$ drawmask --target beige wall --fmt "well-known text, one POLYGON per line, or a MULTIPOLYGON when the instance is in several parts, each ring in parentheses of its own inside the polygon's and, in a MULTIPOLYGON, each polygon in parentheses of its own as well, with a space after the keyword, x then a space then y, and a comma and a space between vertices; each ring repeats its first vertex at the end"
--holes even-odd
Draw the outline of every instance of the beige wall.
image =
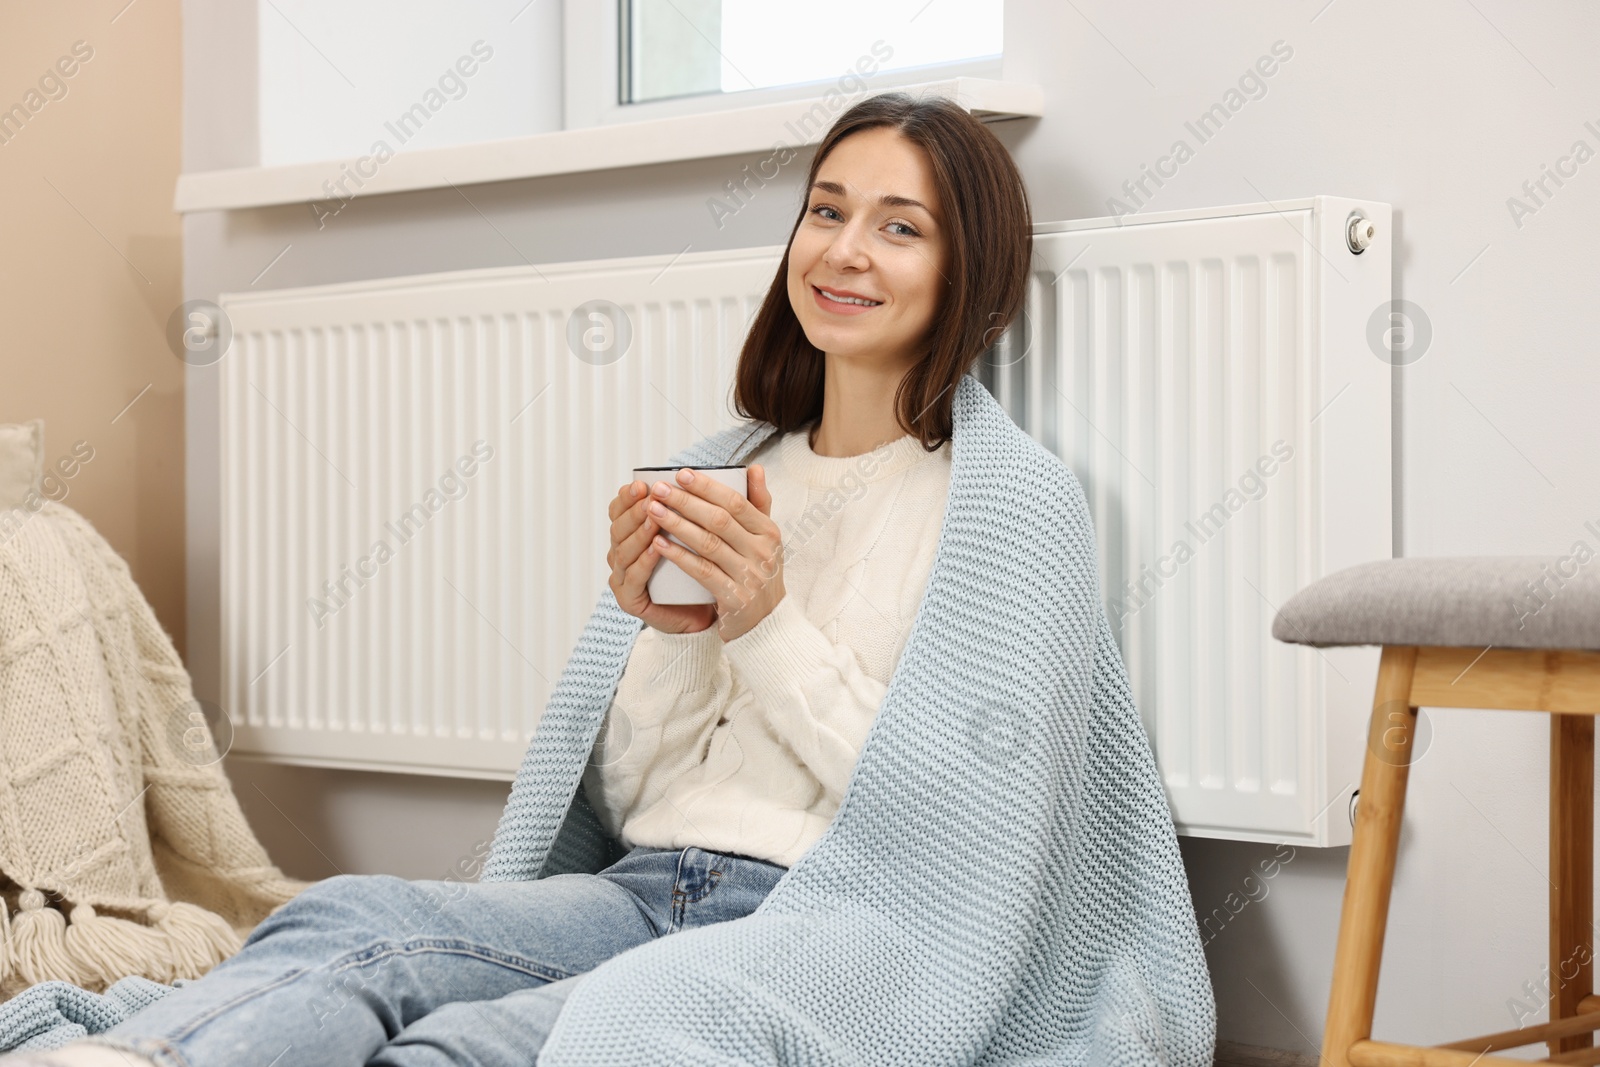
POLYGON ((63 502, 84 514, 129 563, 135 578, 181 652, 185 650, 183 369, 165 341, 167 318, 182 301, 180 219, 170 208, 180 159, 181 39, 179 0, 110 0, 92 5, 6 5, 0 51, 0 143, 0 193, 6 205, 0 248, 0 423, 44 418, 47 466, 84 440, 94 457, 65 482, 63 502))

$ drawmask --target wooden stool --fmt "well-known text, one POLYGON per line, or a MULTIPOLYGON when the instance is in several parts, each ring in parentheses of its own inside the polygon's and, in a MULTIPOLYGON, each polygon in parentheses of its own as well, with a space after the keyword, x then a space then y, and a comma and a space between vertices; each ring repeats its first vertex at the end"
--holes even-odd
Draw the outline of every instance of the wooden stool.
POLYGON ((1322 1067, 1484 1067, 1528 1063, 1491 1053, 1545 1041, 1553 1063, 1600 1064, 1592 1033, 1600 1027, 1600 999, 1592 992, 1594 717, 1600 710, 1600 561, 1584 566, 1572 557, 1398 558, 1351 567, 1311 584, 1284 603, 1273 623, 1274 639, 1313 646, 1382 645, 1349 861, 1322 1052, 1322 1067), (1427 1047, 1372 1040, 1371 1027, 1418 706, 1531 710, 1551 713, 1549 963, 1553 989, 1549 1023, 1427 1047))

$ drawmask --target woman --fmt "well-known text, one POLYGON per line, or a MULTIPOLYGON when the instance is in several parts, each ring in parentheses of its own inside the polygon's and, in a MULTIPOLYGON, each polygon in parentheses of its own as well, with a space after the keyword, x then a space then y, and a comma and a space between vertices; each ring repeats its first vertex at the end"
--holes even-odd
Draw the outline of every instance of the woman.
POLYGON ((726 485, 684 469, 673 480, 625 485, 612 504, 611 588, 623 610, 645 621, 585 781, 586 795, 613 836, 633 846, 705 848, 791 866, 832 820, 917 610, 938 539, 950 469, 950 407, 954 386, 1021 303, 1031 230, 1025 193, 1004 149, 981 124, 951 104, 877 97, 845 114, 819 149, 787 255, 741 352, 734 397, 740 413, 778 428, 750 458, 748 503, 726 485), (713 605, 658 605, 649 601, 645 581, 662 558, 680 565, 717 598, 713 605), (953 187, 959 172, 973 187, 953 187))
POLYGON ((740 414, 777 428, 751 458, 748 500, 685 468, 671 481, 623 486, 611 504, 610 588, 621 609, 643 621, 583 782, 585 795, 627 855, 598 873, 467 884, 345 874, 319 882, 263 920, 236 955, 113 1028, 32 1062, 183 1067, 470 1063, 530 1064, 578 976, 628 948, 676 931, 747 916, 832 821, 921 600, 941 528, 949 471, 954 386, 1020 309, 1030 254, 1031 224, 1024 186, 1005 149, 980 122, 946 100, 883 94, 848 109, 817 148, 787 252, 741 352, 734 396, 740 414), (716 598, 710 606, 651 603, 645 579, 663 558, 681 565, 716 598))

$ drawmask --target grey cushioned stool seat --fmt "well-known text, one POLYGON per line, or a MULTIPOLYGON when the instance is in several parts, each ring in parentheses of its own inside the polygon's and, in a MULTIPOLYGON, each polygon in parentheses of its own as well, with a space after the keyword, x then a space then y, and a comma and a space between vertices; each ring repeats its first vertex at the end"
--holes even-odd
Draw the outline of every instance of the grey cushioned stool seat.
MULTIPOLYGON (((1271 636, 1280 641, 1317 647, 1381 645, 1350 849, 1321 1058, 1324 1067, 1508 1067, 1527 1062, 1493 1053, 1543 1043, 1551 1057, 1537 1062, 1600 1064, 1593 1033, 1600 1029, 1600 999, 1594 988, 1594 797, 1596 720, 1600 715, 1600 565, 1582 544, 1569 556, 1399 558, 1361 564, 1330 574, 1292 595, 1276 613, 1271 636), (1373 1039, 1372 1027, 1418 711, 1423 706, 1442 709, 1467 708, 1546 714, 1549 722, 1549 974, 1561 976, 1550 992, 1549 1021, 1428 1047, 1373 1039)), ((1438 715, 1435 730, 1472 729, 1462 717, 1438 715)))
POLYGON ((1583 563, 1572 556, 1543 556, 1406 558, 1376 561, 1345 568, 1301 589, 1282 605, 1273 622, 1272 636, 1279 641, 1323 647, 1349 645, 1487 646, 1510 648, 1600 649, 1600 560, 1583 563))

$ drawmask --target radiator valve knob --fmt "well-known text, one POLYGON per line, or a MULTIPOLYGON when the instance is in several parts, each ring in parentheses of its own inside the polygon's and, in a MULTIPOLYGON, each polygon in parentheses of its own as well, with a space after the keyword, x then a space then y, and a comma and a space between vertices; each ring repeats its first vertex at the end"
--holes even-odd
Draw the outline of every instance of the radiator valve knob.
POLYGON ((1352 213, 1347 223, 1347 244, 1353 254, 1360 254, 1372 244, 1376 235, 1376 226, 1372 221, 1357 213, 1352 213))

